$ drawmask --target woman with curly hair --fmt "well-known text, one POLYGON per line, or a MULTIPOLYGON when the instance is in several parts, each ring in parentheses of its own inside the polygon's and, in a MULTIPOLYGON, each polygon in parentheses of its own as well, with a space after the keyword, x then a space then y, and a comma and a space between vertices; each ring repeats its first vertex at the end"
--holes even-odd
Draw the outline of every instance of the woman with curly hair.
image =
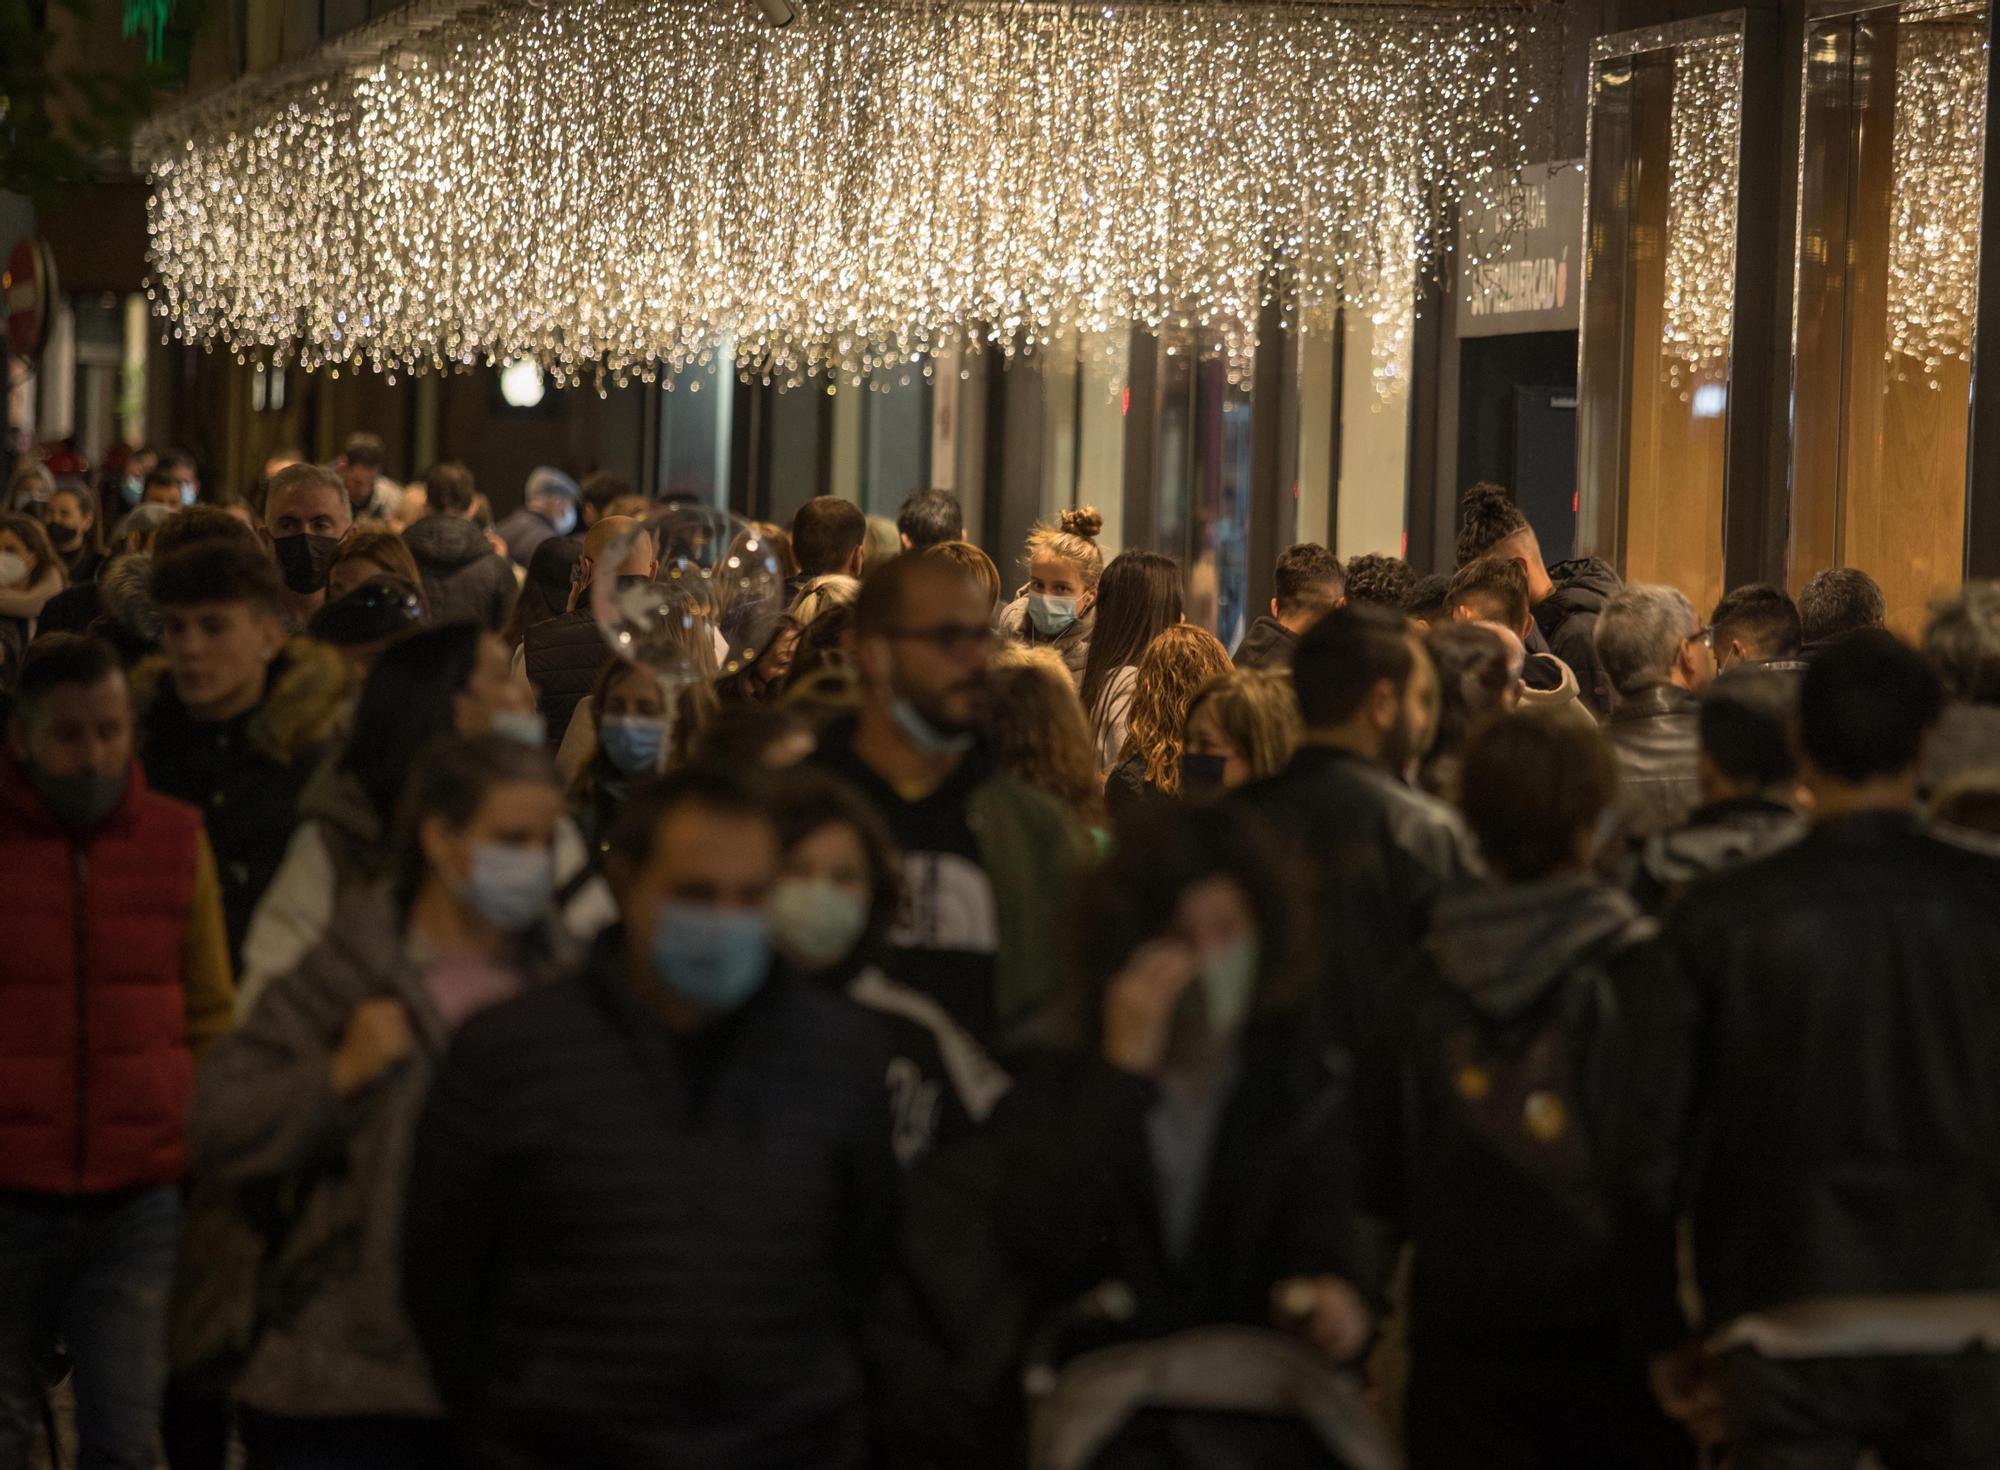
POLYGON ((1198 692, 1213 679, 1232 669, 1226 650, 1213 634, 1195 624, 1179 623, 1164 629, 1145 650, 1137 665, 1128 731, 1119 762, 1107 782, 1106 797, 1114 823, 1121 825, 1154 800, 1181 794, 1181 765, 1188 714, 1198 692))

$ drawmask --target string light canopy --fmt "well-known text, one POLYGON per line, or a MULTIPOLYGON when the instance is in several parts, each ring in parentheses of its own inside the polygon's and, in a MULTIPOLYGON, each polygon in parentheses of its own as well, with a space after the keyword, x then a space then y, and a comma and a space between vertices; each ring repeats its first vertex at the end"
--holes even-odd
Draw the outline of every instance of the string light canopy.
POLYGON ((561 382, 645 380, 726 354, 743 373, 790 383, 814 374, 858 380, 896 365, 929 373, 939 353, 985 342, 1007 352, 1130 324, 1193 329, 1241 364, 1251 357, 1260 307, 1275 297, 1287 321, 1310 329, 1342 304, 1372 318, 1378 373, 1406 374, 1416 280, 1449 249, 1442 226, 1470 178, 1518 165, 1551 138, 1561 12, 1542 7, 1267 3, 801 0, 797 24, 773 30, 745 0, 552 0, 436 13, 163 115, 138 142, 151 179, 152 294, 174 337, 280 363, 404 373, 532 357, 561 382))
POLYGON ((1730 34, 1685 47, 1673 57, 1662 325, 1663 364, 1670 384, 1686 399, 1698 382, 1726 379, 1733 327, 1744 48, 1739 34, 1730 34))

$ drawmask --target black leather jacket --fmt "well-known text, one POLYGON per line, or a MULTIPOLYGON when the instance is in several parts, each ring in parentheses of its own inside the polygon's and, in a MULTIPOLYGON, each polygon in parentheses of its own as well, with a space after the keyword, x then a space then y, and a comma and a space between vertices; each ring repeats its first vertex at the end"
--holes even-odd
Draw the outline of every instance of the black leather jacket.
POLYGON ((1619 698, 1603 730, 1617 757, 1621 775, 1619 821, 1622 834, 1634 843, 1682 825, 1702 799, 1696 773, 1699 744, 1698 700, 1692 694, 1674 685, 1656 685, 1619 698))
POLYGON ((2000 860, 1951 843, 1903 813, 1866 813, 1825 820, 1794 845, 1688 891, 1661 941, 1655 973, 1628 995, 1617 1167, 1617 1208, 1628 1307, 1644 1348, 1655 1352, 1685 1337, 1675 1278, 1677 1217, 1690 1212, 1704 1331, 1781 1304, 1852 1295, 2000 1290, 2000 914, 2000 860))

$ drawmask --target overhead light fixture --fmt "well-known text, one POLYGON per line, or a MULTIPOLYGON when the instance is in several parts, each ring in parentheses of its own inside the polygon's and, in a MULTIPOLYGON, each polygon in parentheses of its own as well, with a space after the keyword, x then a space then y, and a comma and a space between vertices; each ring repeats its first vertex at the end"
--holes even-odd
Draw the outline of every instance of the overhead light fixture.
POLYGON ((510 407, 524 409, 534 408, 544 400, 546 388, 542 367, 532 358, 520 357, 507 363, 500 373, 500 388, 503 399, 510 407))
POLYGON ((793 23, 797 18, 798 12, 795 6, 788 0, 756 0, 756 3, 766 22, 773 28, 783 28, 793 23))

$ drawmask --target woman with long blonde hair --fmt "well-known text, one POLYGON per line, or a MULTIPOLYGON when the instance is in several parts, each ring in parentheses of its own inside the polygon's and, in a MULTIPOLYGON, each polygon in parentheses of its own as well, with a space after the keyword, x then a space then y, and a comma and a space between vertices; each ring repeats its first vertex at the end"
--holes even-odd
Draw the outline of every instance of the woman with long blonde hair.
POLYGON ((1180 795, 1180 770, 1188 713, 1198 692, 1210 681, 1232 669, 1226 650, 1213 634, 1195 624, 1178 623, 1163 630, 1144 651, 1137 665, 1128 731, 1119 762, 1108 780, 1106 794, 1114 822, 1122 822, 1153 799, 1180 795))

